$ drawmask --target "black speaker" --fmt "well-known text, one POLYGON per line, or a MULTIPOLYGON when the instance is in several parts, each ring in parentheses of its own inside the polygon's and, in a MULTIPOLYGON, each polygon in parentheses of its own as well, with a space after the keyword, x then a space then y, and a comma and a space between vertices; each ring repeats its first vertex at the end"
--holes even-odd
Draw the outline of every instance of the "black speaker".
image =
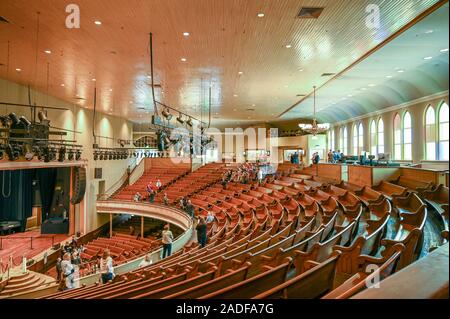
POLYGON ((71 201, 71 204, 76 204, 80 203, 83 198, 85 194, 86 186, 86 169, 83 167, 75 167, 73 172, 74 174, 74 184, 71 201))

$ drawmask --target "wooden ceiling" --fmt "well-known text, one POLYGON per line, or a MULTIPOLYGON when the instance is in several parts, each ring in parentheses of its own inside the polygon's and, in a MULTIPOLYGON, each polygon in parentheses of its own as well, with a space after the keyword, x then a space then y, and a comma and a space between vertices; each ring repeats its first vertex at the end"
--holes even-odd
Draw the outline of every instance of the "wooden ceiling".
POLYGON ((331 78, 321 74, 340 72, 396 32, 421 13, 436 4, 438 0, 241 0, 79 0, 75 1, 21 0, 1 0, 0 15, 10 23, 0 22, 0 77, 35 88, 69 102, 92 109, 94 86, 98 91, 97 105, 100 111, 128 118, 137 122, 147 121, 153 112, 150 84, 149 32, 154 35, 155 83, 162 86, 156 90, 156 99, 195 116, 205 118, 211 86, 213 124, 271 121, 301 99, 298 95, 311 93, 313 85, 321 85, 331 78), (79 4, 81 19, 81 29, 65 28, 66 6, 71 3, 79 4), (365 9, 371 4, 377 4, 380 9, 381 24, 379 29, 368 28, 365 23, 368 14, 365 9), (298 19, 297 15, 302 7, 325 7, 319 19, 298 19), (8 42, 10 50, 8 67, 8 42), (100 26, 93 21, 102 21, 100 26))

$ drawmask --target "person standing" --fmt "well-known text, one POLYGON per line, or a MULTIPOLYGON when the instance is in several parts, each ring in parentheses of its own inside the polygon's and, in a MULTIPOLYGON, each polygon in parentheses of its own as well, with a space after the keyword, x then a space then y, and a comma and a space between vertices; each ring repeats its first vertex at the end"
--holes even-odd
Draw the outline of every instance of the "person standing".
POLYGON ((61 281, 62 267, 61 265, 62 261, 62 260, 59 256, 57 259, 56 266, 57 276, 57 280, 58 282, 61 281))
POLYGON ((65 280, 65 289, 70 289, 74 288, 74 273, 75 271, 73 266, 71 262, 71 257, 70 253, 66 252, 63 257, 63 259, 61 263, 61 270, 63 277, 65 280))
POLYGON ((191 201, 192 200, 188 200, 186 206, 185 205, 186 211, 186 212, 192 219, 194 216, 195 209, 194 207, 191 201))
POLYGON ((169 204, 169 199, 167 193, 164 193, 163 201, 164 205, 168 206, 169 204))
POLYGON ((114 276, 114 272, 113 263, 112 257, 110 255, 110 251, 107 249, 105 249, 102 257, 100 260, 100 265, 101 279, 103 284, 105 284, 110 281, 113 280, 114 276))
POLYGON ((207 242, 207 225, 204 218, 202 217, 200 217, 198 225, 196 226, 197 234, 197 240, 201 247, 205 247, 207 242))
POLYGON ((164 230, 162 232, 163 255, 162 257, 163 259, 170 256, 171 254, 173 238, 173 235, 171 231, 170 230, 170 226, 171 225, 167 224, 164 226, 164 230))
POLYGON ((158 192, 160 188, 161 188, 162 184, 160 180, 161 179, 158 179, 155 185, 158 192))
POLYGON ((261 184, 263 180, 264 175, 263 174, 262 168, 259 168, 258 170, 257 177, 259 184, 261 184))

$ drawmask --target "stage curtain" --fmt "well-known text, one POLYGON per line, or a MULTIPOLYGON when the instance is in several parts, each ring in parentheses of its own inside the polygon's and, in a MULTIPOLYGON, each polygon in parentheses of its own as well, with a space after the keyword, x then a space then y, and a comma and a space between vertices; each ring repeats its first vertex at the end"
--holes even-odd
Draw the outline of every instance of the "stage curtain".
POLYGON ((27 218, 32 215, 32 182, 34 174, 34 170, 16 170, 12 171, 0 171, 0 221, 21 221, 23 231, 25 227, 27 218))
POLYGON ((38 169, 37 174, 39 181, 39 188, 41 197, 42 207, 42 221, 45 221, 51 209, 53 198, 56 180, 57 172, 57 168, 47 168, 43 169, 38 169))

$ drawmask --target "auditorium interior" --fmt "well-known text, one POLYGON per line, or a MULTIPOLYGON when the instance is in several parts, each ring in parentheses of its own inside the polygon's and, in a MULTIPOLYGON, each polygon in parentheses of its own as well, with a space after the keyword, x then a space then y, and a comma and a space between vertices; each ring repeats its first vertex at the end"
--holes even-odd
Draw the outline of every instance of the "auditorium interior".
POLYGON ((449 0, 132 0, 128 1, 110 0, 1 0, 0 5, 0 299, 449 299, 449 0))

